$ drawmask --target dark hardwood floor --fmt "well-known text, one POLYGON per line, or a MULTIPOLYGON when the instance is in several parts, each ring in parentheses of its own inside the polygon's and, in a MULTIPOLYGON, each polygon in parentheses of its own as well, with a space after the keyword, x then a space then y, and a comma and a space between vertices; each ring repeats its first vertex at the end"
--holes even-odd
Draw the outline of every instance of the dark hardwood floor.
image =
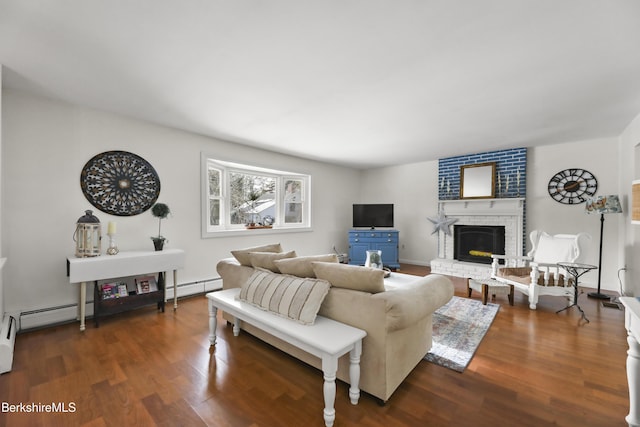
MULTIPOLYGON (((200 296, 180 300, 178 311, 157 312, 151 307, 105 319, 97 330, 90 321, 82 334, 75 323, 20 334, 16 341, 13 371, 0 376, 0 426, 268 426, 323 426, 322 373, 244 333, 234 338, 230 327, 219 321, 217 349, 211 354, 209 347, 206 297, 200 296), (33 412, 9 413, 6 405, 37 404, 33 412), (46 413, 46 404, 65 404, 70 413, 46 413)), ((338 382, 336 426, 621 426, 628 411, 628 393, 625 369, 627 345, 623 311, 606 307, 582 294, 579 301, 592 323, 583 323, 576 308, 555 314, 564 304, 564 298, 542 297, 536 311, 529 310, 526 297, 516 291, 515 306, 509 306, 505 296, 494 301, 502 307, 466 371, 459 373, 422 361, 383 407, 369 395, 363 394, 357 407, 349 404, 347 384, 338 382)), ((425 267, 402 266, 402 273, 426 274, 425 267)), ((456 295, 466 297, 465 281, 455 278, 456 295)))

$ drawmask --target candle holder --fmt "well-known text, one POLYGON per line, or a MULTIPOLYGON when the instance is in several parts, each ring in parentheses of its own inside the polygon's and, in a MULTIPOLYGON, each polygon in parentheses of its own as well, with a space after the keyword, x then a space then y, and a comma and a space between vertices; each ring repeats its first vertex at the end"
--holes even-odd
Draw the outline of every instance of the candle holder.
POLYGON ((109 245, 106 251, 107 255, 116 255, 119 251, 119 250, 116 245, 115 238, 115 234, 108 234, 109 240, 109 245))

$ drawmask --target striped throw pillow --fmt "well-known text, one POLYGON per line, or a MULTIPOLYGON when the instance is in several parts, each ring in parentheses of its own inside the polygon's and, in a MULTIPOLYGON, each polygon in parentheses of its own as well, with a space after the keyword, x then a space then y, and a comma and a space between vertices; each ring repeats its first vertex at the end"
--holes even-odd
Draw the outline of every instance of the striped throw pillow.
POLYGON ((330 287, 329 282, 320 279, 308 278, 303 278, 282 274, 277 274, 267 270, 257 269, 242 287, 238 298, 262 309, 309 326, 314 323, 318 311, 330 287))

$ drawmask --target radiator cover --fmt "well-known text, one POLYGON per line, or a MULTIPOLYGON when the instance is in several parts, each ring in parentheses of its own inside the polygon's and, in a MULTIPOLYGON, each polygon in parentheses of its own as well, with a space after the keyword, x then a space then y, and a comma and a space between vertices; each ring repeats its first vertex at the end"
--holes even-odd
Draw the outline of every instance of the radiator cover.
POLYGON ((0 329, 0 374, 11 371, 13 360, 14 346, 17 327, 15 317, 5 314, 2 321, 2 325, 0 329))

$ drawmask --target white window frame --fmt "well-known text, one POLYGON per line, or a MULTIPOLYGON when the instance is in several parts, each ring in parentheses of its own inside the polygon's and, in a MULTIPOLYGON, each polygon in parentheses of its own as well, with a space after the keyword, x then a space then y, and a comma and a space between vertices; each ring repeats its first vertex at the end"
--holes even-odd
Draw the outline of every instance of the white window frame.
POLYGON ((202 152, 201 157, 201 200, 202 208, 201 212, 202 238, 220 237, 234 235, 272 234, 286 232, 292 232, 311 231, 311 175, 280 170, 254 165, 249 165, 221 159, 217 156, 202 152), (231 172, 253 174, 273 177, 276 181, 275 190, 276 194, 275 221, 272 228, 266 229, 248 229, 242 224, 230 224, 229 208, 231 206, 229 182, 229 176, 231 172), (301 189, 302 218, 300 223, 285 223, 285 182, 289 180, 297 180, 302 182, 301 189), (211 166, 221 171, 220 184, 220 225, 210 225, 210 201, 216 197, 210 197, 209 188, 209 170, 211 166))

